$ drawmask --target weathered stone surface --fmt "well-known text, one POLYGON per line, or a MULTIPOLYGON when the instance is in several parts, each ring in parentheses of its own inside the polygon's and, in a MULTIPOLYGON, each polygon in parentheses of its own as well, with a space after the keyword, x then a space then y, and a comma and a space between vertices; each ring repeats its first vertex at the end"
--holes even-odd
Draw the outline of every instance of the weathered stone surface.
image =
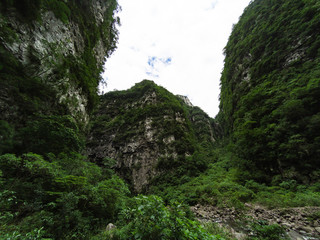
POLYGON ((111 92, 102 97, 101 104, 94 117, 93 121, 97 122, 93 127, 89 138, 88 151, 89 157, 95 162, 102 163, 104 158, 108 157, 116 160, 116 164, 115 168, 123 178, 130 182, 136 192, 141 192, 148 187, 153 178, 162 174, 162 170, 158 168, 158 163, 163 160, 168 162, 187 157, 192 155, 194 150, 189 139, 194 139, 198 138, 203 141, 209 144, 214 142, 213 131, 209 118, 201 109, 195 108, 201 117, 194 116, 191 112, 194 107, 187 105, 177 97, 156 85, 151 81, 145 80, 127 91, 111 92), (200 139, 204 135, 190 129, 197 124, 201 126, 205 124, 208 130, 206 139, 200 139), (183 109, 187 107, 191 109, 189 114, 183 109))
MULTIPOLYGON (((83 23, 73 20, 78 18, 69 18, 68 22, 62 22, 53 12, 44 8, 40 10, 41 12, 40 19, 31 22, 23 21, 18 17, 19 14, 12 9, 9 12, 3 19, 15 36, 12 41, 7 41, 2 37, 0 37, 0 44, 15 57, 22 66, 25 74, 31 78, 35 77, 41 79, 41 82, 54 89, 56 94, 55 98, 57 103, 64 105, 67 109, 69 114, 82 124, 86 125, 90 119, 87 111, 88 103, 88 96, 75 82, 68 77, 69 70, 65 70, 65 74, 61 72, 61 67, 65 62, 66 58, 71 57, 76 61, 84 61, 82 55, 88 45, 86 37, 81 29, 83 23)), ((108 9, 109 5, 108 1, 96 0, 90 2, 86 10, 88 15, 92 13, 96 21, 94 24, 98 27, 104 22, 105 14, 108 9)), ((8 119, 17 112, 10 95, 5 100, 5 97, 11 90, 6 88, 1 90, 0 103, 0 108, 3 114, 2 119, 8 119)), ((101 40, 91 46, 93 52, 92 56, 96 58, 97 68, 101 68, 109 51, 109 46, 105 46, 101 40)))
MULTIPOLYGON (((311 239, 320 239, 320 227, 313 227, 314 223, 308 221, 309 216, 311 216, 316 212, 320 211, 320 207, 307 207, 293 208, 275 209, 269 210, 263 207, 255 205, 246 204, 246 210, 243 212, 239 212, 234 209, 222 208, 224 209, 211 206, 204 206, 198 205, 191 207, 191 211, 194 212, 196 217, 201 221, 211 221, 223 223, 223 225, 227 225, 230 229, 231 226, 228 226, 230 222, 242 221, 248 217, 249 218, 257 220, 262 220, 266 221, 270 224, 274 224, 276 223, 285 228, 287 232, 290 239, 293 240, 306 239, 307 236, 311 239)), ((232 232, 238 232, 233 229, 232 232)), ((243 231, 246 229, 244 227, 243 231)))
POLYGON ((179 95, 175 95, 178 97, 182 99, 186 105, 191 106, 192 108, 193 105, 187 96, 179 95))
POLYGON ((106 231, 110 231, 117 228, 116 225, 112 224, 114 223, 109 223, 106 228, 106 231))
MULTIPOLYGON (((102 134, 101 136, 91 136, 96 139, 99 137, 100 141, 88 150, 89 156, 98 162, 107 157, 117 160, 116 168, 123 176, 125 178, 131 182, 135 191, 140 192, 146 187, 152 178, 159 174, 156 169, 156 166, 159 159, 168 155, 177 156, 174 145, 175 137, 171 135, 162 138, 163 131, 155 126, 155 122, 160 121, 157 113, 144 118, 134 123, 134 125, 129 125, 121 131, 116 128, 107 131, 101 130, 102 134), (136 132, 131 137, 123 138, 119 141, 115 141, 120 137, 119 136, 131 131, 136 132), (166 145, 165 149, 159 145, 159 139, 166 145)), ((114 109, 120 107, 128 111, 132 111, 132 109, 140 109, 149 105, 157 104, 157 96, 155 92, 149 92, 144 95, 138 101, 129 103, 124 106, 115 104, 117 102, 108 102, 101 107, 101 112, 113 112, 114 109)), ((179 121, 169 116, 162 116, 163 122, 166 118, 168 121, 179 121)))

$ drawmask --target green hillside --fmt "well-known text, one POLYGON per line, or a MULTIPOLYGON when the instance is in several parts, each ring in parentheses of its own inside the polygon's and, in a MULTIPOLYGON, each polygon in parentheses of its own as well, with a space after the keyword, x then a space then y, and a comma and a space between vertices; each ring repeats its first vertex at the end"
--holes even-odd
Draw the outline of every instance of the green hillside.
POLYGON ((97 94, 104 62, 117 47, 119 18, 115 14, 120 8, 116 0, 57 0, 31 1, 5 0, 0 2, 0 240, 81 239, 128 239, 157 240, 192 239, 233 240, 244 236, 245 240, 314 239, 320 238, 320 99, 320 3, 315 0, 256 0, 251 2, 233 29, 225 50, 225 63, 221 79, 220 112, 214 120, 183 96, 176 96, 150 80, 144 80, 127 90, 110 92, 101 96, 97 94))
POLYGON ((256 0, 247 7, 240 20, 235 26, 225 49, 225 65, 221 80, 221 98, 219 119, 223 124, 225 132, 231 138, 234 153, 240 158, 237 164, 252 177, 260 181, 269 183, 277 178, 292 179, 306 183, 317 181, 319 177, 320 140, 319 135, 320 117, 319 113, 320 75, 319 63, 320 59, 320 39, 318 33, 320 29, 320 14, 318 1, 270 1, 256 0))

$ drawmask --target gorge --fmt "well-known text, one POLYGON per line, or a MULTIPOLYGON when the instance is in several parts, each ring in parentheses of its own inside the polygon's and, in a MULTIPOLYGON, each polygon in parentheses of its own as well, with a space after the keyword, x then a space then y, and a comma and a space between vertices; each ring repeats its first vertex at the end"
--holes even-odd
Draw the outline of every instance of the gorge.
POLYGON ((320 161, 320 115, 319 111, 320 81, 320 39, 318 35, 320 28, 320 4, 315 0, 287 0, 283 1, 257 0, 251 2, 233 29, 225 50, 225 63, 221 79, 220 113, 213 119, 198 107, 192 105, 187 97, 175 95, 150 80, 144 80, 127 90, 109 92, 99 97, 98 88, 104 63, 115 49, 118 37, 117 25, 121 22, 115 15, 120 8, 116 0, 24 0, 4 0, 0 5, 0 239, 250 239, 318 239, 320 235, 320 161), (215 223, 216 217, 225 221, 229 217, 243 226, 242 233, 215 223), (106 226, 118 226, 106 230, 106 226))

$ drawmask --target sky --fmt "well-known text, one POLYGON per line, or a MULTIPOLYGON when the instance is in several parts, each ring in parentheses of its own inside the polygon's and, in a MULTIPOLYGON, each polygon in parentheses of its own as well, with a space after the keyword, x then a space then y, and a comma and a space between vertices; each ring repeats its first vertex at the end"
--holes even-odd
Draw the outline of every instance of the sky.
POLYGON ((118 14, 122 25, 118 27, 119 33, 119 38, 116 50, 107 60, 102 78, 107 82, 107 86, 100 86, 100 91, 106 92, 117 90, 124 90, 145 79, 153 80, 157 84, 176 94, 187 96, 194 106, 198 106, 210 116, 215 117, 219 110, 220 79, 224 61, 223 49, 226 45, 232 29, 232 25, 236 23, 250 0, 117 0, 122 9, 118 14))

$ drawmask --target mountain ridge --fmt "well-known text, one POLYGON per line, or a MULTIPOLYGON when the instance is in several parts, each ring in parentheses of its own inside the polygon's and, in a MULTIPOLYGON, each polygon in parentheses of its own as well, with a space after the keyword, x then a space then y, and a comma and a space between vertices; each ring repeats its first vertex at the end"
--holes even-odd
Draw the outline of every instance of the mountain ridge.
POLYGON ((203 111, 198 108, 197 111, 199 116, 195 115, 196 108, 189 105, 190 101, 186 103, 186 98, 181 98, 181 96, 175 96, 163 88, 157 85, 152 81, 144 80, 130 89, 122 91, 114 91, 101 96, 100 106, 93 119, 92 134, 90 138, 94 141, 89 142, 89 155, 94 161, 101 162, 105 156, 117 160, 117 168, 123 177, 125 172, 132 171, 131 180, 136 191, 141 191, 143 186, 147 186, 154 177, 162 172, 157 169, 160 163, 159 160, 163 163, 169 161, 177 161, 180 157, 181 165, 185 156, 192 156, 197 148, 195 142, 201 140, 207 144, 213 144, 215 140, 213 130, 213 119, 210 119, 203 111), (201 125, 205 130, 201 134, 193 128, 197 125, 201 125))

